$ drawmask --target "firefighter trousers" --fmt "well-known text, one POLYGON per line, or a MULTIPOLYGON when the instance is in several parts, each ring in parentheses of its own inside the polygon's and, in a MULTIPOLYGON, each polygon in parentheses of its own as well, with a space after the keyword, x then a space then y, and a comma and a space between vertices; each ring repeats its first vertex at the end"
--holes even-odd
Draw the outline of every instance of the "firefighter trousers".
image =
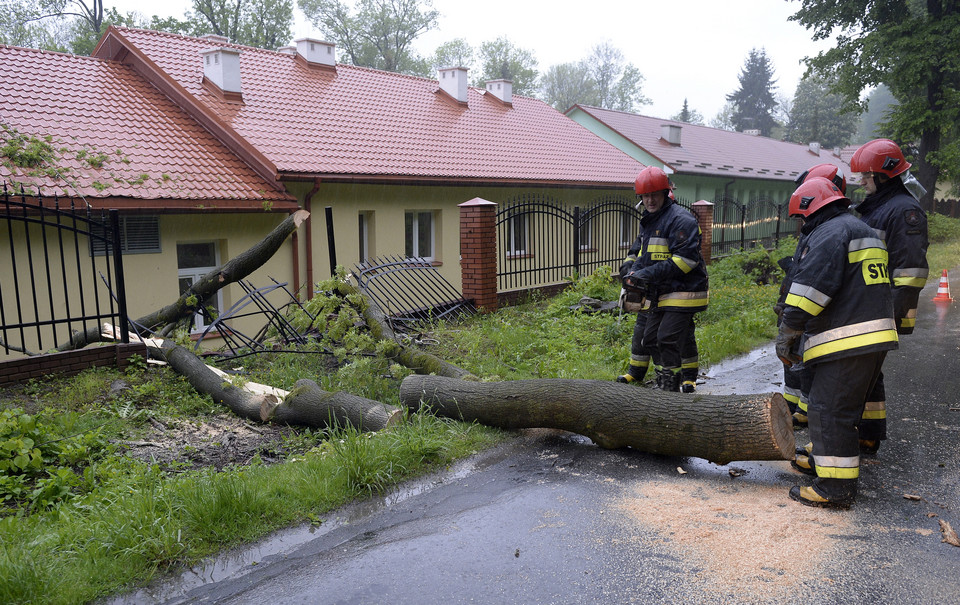
POLYGON ((812 452, 817 474, 812 487, 822 496, 831 500, 855 499, 857 482, 859 475, 859 427, 864 407, 865 397, 878 377, 886 352, 874 352, 815 364, 809 396, 808 416, 810 436, 813 446, 812 452))
POLYGON ((694 314, 687 312, 664 311, 661 307, 650 312, 647 317, 642 339, 642 346, 647 349, 655 350, 654 359, 665 369, 679 371, 685 359, 697 357, 695 335, 694 314), (692 341, 692 351, 688 350, 692 341))

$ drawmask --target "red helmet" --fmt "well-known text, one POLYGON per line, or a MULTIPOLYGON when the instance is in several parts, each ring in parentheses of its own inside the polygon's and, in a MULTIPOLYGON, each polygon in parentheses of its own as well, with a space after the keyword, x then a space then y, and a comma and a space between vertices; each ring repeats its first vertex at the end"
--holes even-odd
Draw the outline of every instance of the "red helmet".
POLYGON ((660 168, 651 166, 643 169, 638 175, 635 182, 635 191, 637 195, 650 194, 658 191, 669 190, 672 188, 667 174, 660 168))
POLYGON ((829 204, 839 201, 845 202, 847 206, 850 201, 842 193, 837 185, 823 177, 809 177, 798 187, 792 195, 789 202, 789 216, 795 216, 808 217, 829 204))
POLYGON ((894 177, 911 168, 911 164, 907 162, 899 146, 890 139, 875 139, 861 146, 854 154, 850 163, 851 168, 854 172, 865 173, 871 172, 884 174, 888 177, 894 177))
POLYGON ((816 165, 808 170, 803 172, 794 182, 798 186, 805 182, 807 178, 814 177, 821 177, 826 178, 834 183, 839 188, 841 193, 845 195, 846 189, 846 179, 841 169, 836 165, 826 163, 816 165))

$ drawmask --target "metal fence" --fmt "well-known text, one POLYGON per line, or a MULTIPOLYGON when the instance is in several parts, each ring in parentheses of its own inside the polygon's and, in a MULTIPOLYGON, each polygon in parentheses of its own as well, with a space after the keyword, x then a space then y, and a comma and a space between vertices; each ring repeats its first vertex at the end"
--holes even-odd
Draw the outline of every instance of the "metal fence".
MULTIPOLYGON (((528 194, 506 202, 497 213, 498 291, 503 292, 537 288, 558 284, 573 275, 587 275, 603 264, 617 268, 639 232, 640 210, 635 207, 637 200, 627 196, 615 194, 599 198, 585 208, 575 206, 571 208, 559 200, 536 194, 528 194)), ((787 204, 760 198, 745 204, 731 198, 714 202, 711 257, 716 258, 756 246, 773 247, 785 236, 795 233, 796 221, 786 217, 787 204)), ((692 205, 686 200, 677 198, 677 203, 689 210, 692 205)))
POLYGON ((560 283, 572 275, 588 275, 601 265, 619 265, 639 229, 640 212, 634 207, 636 201, 621 195, 602 196, 585 208, 574 206, 571 210, 558 200, 538 194, 525 194, 507 202, 496 214, 497 240, 498 288, 501 292, 545 286, 560 283))
MULTIPOLYGON (((123 274, 119 216, 116 210, 94 212, 87 208, 61 208, 58 197, 46 201, 39 194, 30 197, 21 189, 19 195, 10 191, 4 182, 0 204, 0 338, 0 359, 31 353, 44 352, 73 342, 74 334, 108 321, 119 326, 128 326, 123 274)), ((128 343, 127 330, 121 330, 124 345, 128 343)))

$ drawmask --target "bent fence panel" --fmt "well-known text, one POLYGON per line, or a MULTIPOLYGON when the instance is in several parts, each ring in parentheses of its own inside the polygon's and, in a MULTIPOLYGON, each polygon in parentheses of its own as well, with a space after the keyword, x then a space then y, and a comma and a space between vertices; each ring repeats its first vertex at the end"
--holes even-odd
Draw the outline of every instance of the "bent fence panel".
MULTIPOLYGON (((116 210, 94 212, 86 208, 61 209, 58 197, 46 200, 39 195, 29 197, 22 191, 17 195, 11 194, 4 183, 0 203, 0 306, 0 360, 13 359, 31 353, 40 353, 72 343, 74 333, 109 322, 122 326, 128 325, 123 276, 119 215, 116 210)), ((123 330, 123 343, 127 344, 127 333, 123 330)))

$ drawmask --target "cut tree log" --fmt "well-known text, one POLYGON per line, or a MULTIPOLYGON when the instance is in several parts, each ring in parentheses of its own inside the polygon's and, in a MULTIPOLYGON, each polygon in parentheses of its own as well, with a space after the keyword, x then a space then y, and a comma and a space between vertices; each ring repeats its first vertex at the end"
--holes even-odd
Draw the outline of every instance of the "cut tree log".
POLYGON ((269 386, 252 383, 249 388, 243 383, 233 384, 222 372, 203 363, 201 359, 188 350, 169 340, 144 339, 150 350, 161 355, 174 370, 185 377, 198 392, 210 395, 215 402, 226 406, 240 417, 255 421, 321 428, 351 426, 364 432, 377 431, 400 422, 404 416, 400 408, 343 392, 328 392, 323 390, 312 380, 300 379, 289 393, 269 386))
MULTIPOLYGON (((164 327, 170 327, 180 321, 192 317, 199 308, 218 291, 229 284, 244 279, 270 259, 285 241, 310 214, 304 210, 298 210, 284 220, 259 242, 221 266, 211 271, 195 282, 173 303, 159 310, 133 321, 136 326, 164 333, 164 327)), ((83 348, 89 344, 101 341, 101 331, 99 327, 92 327, 83 332, 75 332, 70 342, 60 346, 57 351, 73 350, 83 348)))
POLYGON ((581 379, 546 379, 482 383, 437 376, 410 375, 402 381, 399 400, 413 411, 423 406, 440 415, 506 429, 537 428, 561 429, 587 436, 602 448, 630 447, 644 452, 672 456, 694 456, 722 465, 737 460, 793 460, 795 448, 792 420, 786 402, 780 394, 766 394, 719 396, 665 392, 612 382, 581 379))

